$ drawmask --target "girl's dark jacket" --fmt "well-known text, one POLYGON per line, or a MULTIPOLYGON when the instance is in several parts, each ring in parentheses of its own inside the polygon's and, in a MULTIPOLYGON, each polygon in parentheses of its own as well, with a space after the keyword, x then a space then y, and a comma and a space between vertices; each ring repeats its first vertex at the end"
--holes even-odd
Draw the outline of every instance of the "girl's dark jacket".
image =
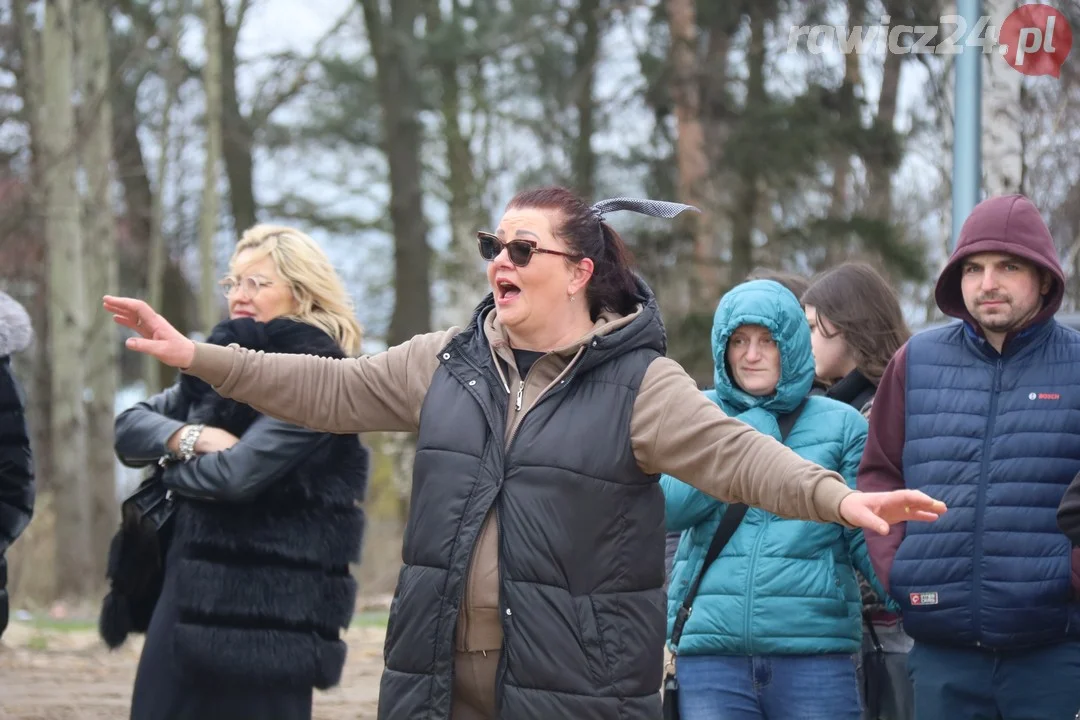
MULTIPOLYGON (((175 492, 177 510, 166 576, 173 574, 179 619, 166 642, 172 643, 180 671, 186 675, 277 688, 326 688, 339 683, 347 649, 338 632, 348 626, 354 611, 356 587, 348 565, 359 561, 364 518, 360 505, 366 490, 368 454, 357 436, 315 432, 263 416, 247 405, 220 397, 204 382, 186 374, 174 387, 122 413, 116 420, 116 452, 125 465, 142 467, 167 454, 166 441, 182 425, 196 423, 222 428, 242 439, 231 449, 169 464, 163 475, 164 485, 175 492)), ((342 351, 327 334, 311 325, 280 317, 264 324, 247 318, 219 323, 208 341, 273 352, 343 357, 342 351)))
POLYGON ((34 474, 28 427, 25 417, 25 404, 23 391, 10 367, 10 356, 27 348, 34 337, 28 315, 21 305, 5 293, 0 292, 0 636, 8 625, 9 603, 7 588, 7 564, 4 556, 7 549, 23 531, 31 520, 35 497, 34 474))

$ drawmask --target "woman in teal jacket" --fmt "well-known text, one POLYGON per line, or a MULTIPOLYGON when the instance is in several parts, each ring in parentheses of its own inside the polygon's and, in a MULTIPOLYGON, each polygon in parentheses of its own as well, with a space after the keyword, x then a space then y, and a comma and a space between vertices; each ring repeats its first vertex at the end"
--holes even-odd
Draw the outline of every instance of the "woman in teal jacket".
MULTIPOLYGON (((706 571, 676 649, 681 713, 684 720, 804 719, 859 720, 861 712, 855 662, 862 643, 861 596, 853 567, 858 567, 885 598, 870 564, 861 531, 830 525, 785 519, 751 507, 719 557, 706 571)), ((852 406, 821 396, 809 397, 815 370, 808 323, 796 296, 775 281, 761 280, 740 284, 722 298, 714 316, 712 343, 715 362, 715 388, 705 393, 731 415, 780 440, 778 417, 804 405, 784 442, 801 456, 841 473, 853 488, 867 433, 867 421, 852 406)), ((667 530, 682 532, 669 588, 669 643, 674 619, 694 578, 700 573, 706 552, 727 506, 666 475, 660 480, 666 497, 667 530)))

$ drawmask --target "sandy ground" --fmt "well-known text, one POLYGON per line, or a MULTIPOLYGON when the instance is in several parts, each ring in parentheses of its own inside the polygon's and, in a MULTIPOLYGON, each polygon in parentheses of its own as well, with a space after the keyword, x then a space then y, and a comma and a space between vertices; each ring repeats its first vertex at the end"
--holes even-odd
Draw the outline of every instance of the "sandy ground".
MULTIPOLYGON (((141 644, 141 636, 131 636, 121 649, 110 652, 100 641, 95 630, 45 629, 13 621, 0 642, 0 719, 39 720, 127 720, 130 696, 141 644)), ((375 718, 382 659, 383 629, 378 627, 352 627, 345 636, 349 644, 348 658, 341 685, 328 693, 315 692, 315 720, 351 720, 375 718)))

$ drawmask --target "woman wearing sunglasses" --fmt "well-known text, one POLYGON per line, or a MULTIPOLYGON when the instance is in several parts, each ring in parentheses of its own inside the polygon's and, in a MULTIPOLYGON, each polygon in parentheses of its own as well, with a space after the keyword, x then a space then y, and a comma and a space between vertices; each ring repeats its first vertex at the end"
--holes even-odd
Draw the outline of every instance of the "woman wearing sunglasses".
POLYGON ((119 323, 140 333, 127 346, 205 380, 223 395, 247 402, 268 415, 329 432, 403 431, 419 433, 401 570, 388 622, 378 715, 384 720, 606 718, 656 718, 659 714, 665 631, 664 562, 664 501, 657 477, 665 471, 718 498, 763 507, 779 515, 886 531, 892 521, 935 519, 945 506, 918 492, 855 494, 843 481, 726 414, 703 396, 679 365, 665 357, 665 333, 653 294, 631 269, 624 243, 602 214, 623 209, 671 218, 687 206, 619 198, 591 206, 561 187, 522 191, 511 200, 495 232, 478 235, 491 289, 466 327, 422 335, 374 356, 342 361, 258 353, 191 342, 140 300, 107 297, 104 304, 119 323))

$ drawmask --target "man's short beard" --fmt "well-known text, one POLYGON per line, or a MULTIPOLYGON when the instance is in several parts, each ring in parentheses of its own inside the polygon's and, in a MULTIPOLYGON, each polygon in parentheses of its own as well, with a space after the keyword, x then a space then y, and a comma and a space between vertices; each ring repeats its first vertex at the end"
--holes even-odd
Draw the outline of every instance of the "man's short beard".
POLYGON ((1007 318, 1003 317, 994 317, 984 320, 978 320, 978 324, 986 331, 1001 334, 1005 334, 1021 330, 1033 320, 1040 310, 1039 308, 1034 308, 1018 317, 1012 316, 1007 318))
POLYGON ((1018 329, 1024 321, 1017 321, 1009 319, 1002 318, 989 321, 980 321, 979 324, 985 330, 996 333, 1006 333, 1018 329))

